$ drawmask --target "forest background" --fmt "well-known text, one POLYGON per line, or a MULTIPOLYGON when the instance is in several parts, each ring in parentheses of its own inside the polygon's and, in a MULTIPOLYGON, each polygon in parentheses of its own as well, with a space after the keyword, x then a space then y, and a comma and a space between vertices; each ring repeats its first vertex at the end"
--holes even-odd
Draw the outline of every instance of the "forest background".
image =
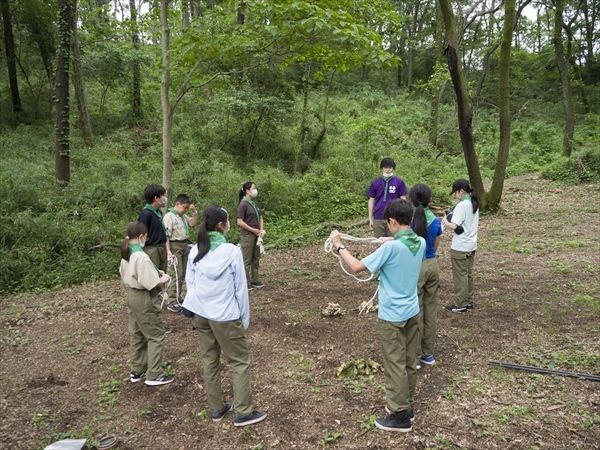
MULTIPOLYGON (((451 1, 378 0, 260 1, 183 0, 179 1, 0 0, 4 41, 0 58, 0 149, 2 160, 0 172, 0 293, 42 290, 115 277, 118 251, 102 244, 120 243, 127 223, 136 219, 144 203, 142 192, 147 183, 162 183, 169 189, 171 205, 177 193, 186 192, 199 209, 216 202, 235 214, 239 187, 247 180, 256 182, 265 216, 266 242, 281 248, 304 244, 327 237, 328 227, 316 228, 323 222, 347 223, 367 218, 366 189, 379 172, 379 160, 390 155, 398 164, 395 172, 410 186, 420 181, 432 186, 435 204, 450 204, 449 187, 455 178, 468 178, 482 191, 485 209, 492 212, 501 207, 502 182, 506 177, 540 171, 542 176, 573 185, 600 180, 600 4, 599 0, 451 1)), ((585 201, 565 198, 565 204, 585 201)))

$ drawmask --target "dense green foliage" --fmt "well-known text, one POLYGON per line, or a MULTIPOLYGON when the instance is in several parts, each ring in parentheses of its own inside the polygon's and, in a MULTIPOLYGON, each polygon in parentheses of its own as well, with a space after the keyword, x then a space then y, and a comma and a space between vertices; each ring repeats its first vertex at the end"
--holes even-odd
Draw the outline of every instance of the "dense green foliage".
MULTIPOLYGON (((200 209, 211 203, 220 203, 235 217, 238 189, 249 179, 257 183, 268 235, 265 243, 279 246, 298 245, 326 237, 312 232, 319 223, 367 219, 367 186, 379 173, 379 160, 390 155, 399 163, 396 172, 409 186, 420 181, 431 185, 436 203, 449 204, 448 187, 456 177, 468 177, 457 127, 455 98, 445 66, 435 57, 436 2, 320 0, 316 1, 242 2, 193 0, 184 3, 190 7, 190 26, 182 26, 184 2, 171 2, 169 13, 171 36, 171 105, 173 109, 173 193, 186 192, 200 209), (441 90, 435 146, 430 143, 432 96, 441 90)), ((116 275, 118 250, 101 244, 120 244, 127 222, 135 220, 144 203, 142 193, 145 185, 163 180, 160 29, 158 3, 142 4, 136 23, 129 19, 129 3, 100 0, 78 2, 78 35, 81 46, 81 76, 94 137, 85 141, 77 126, 82 121, 71 93, 71 183, 60 189, 55 182, 53 110, 57 2, 9 0, 18 56, 21 109, 14 112, 9 81, 0 79, 0 149, 3 163, 0 172, 0 292, 54 288, 116 275), (133 113, 134 68, 140 66, 140 111, 133 113), (139 36, 139 50, 131 41, 139 36)), ((600 65, 595 47, 586 44, 585 33, 598 36, 598 25, 571 20, 569 30, 576 45, 569 47, 577 121, 571 159, 560 157, 564 125, 563 97, 551 37, 552 9, 539 7, 537 24, 522 16, 516 31, 510 72, 512 129, 507 177, 539 171, 545 176, 574 184, 598 179, 600 172, 600 65)), ((482 178, 491 179, 498 155, 498 52, 492 53, 484 71, 484 56, 497 40, 500 17, 484 14, 485 1, 472 14, 462 38, 463 62, 475 113, 472 130, 482 178)), ((579 18, 583 12, 571 5, 565 12, 579 18)), ((585 1, 582 7, 596 11, 597 6, 585 1)), ((235 225, 229 239, 238 240, 235 225)), ((2 51, 0 66, 9 64, 2 51)))
MULTIPOLYGON (((260 202, 265 211, 266 243, 280 246, 297 245, 324 239, 328 232, 318 235, 312 232, 317 224, 327 221, 343 222, 366 219, 366 191, 372 179, 379 175, 378 165, 381 158, 390 155, 399 163, 396 172, 410 186, 417 182, 426 182, 433 188, 435 203, 449 204, 448 187, 456 177, 465 176, 464 161, 456 137, 445 139, 436 150, 427 144, 428 103, 398 92, 377 91, 365 84, 335 95, 330 101, 331 124, 325 142, 313 162, 297 152, 297 127, 293 119, 298 116, 301 105, 291 97, 281 104, 288 113, 277 116, 258 138, 260 153, 244 153, 243 141, 219 151, 215 143, 226 121, 227 111, 238 108, 245 113, 231 114, 229 127, 238 119, 240 128, 251 114, 252 102, 269 101, 250 91, 240 98, 238 90, 225 90, 213 98, 206 111, 182 113, 175 129, 174 168, 174 192, 187 192, 200 210, 210 203, 222 204, 234 217, 238 190, 248 178, 257 183, 260 202), (305 237, 292 241, 288 239, 301 235, 305 237)), ((74 138, 72 182, 62 190, 53 183, 52 128, 46 125, 23 125, 12 131, 4 130, 0 143, 4 164, 0 172, 1 198, 0 288, 3 292, 43 289, 115 276, 118 265, 118 249, 110 247, 91 249, 102 243, 120 244, 127 223, 136 218, 144 203, 142 192, 147 183, 160 182, 162 166, 159 131, 119 129, 103 136, 93 148, 84 147, 80 138, 74 138)), ((556 179, 578 182, 576 156, 566 166, 560 154, 561 126, 556 123, 542 123, 532 110, 532 115, 518 119, 513 126, 513 149, 508 169, 510 176, 541 170, 556 179)), ((497 148, 497 119, 493 111, 478 110, 476 134, 482 170, 486 179, 491 176, 497 148)), ((598 148, 588 145, 599 140, 593 117, 587 117, 588 124, 578 136, 588 179, 597 178, 600 171, 598 148)), ((316 94, 309 108, 315 114, 322 105, 316 94)), ((448 106, 443 109, 444 120, 451 124, 453 110, 448 106)), ((234 242, 239 238, 235 224, 228 238, 234 242)))

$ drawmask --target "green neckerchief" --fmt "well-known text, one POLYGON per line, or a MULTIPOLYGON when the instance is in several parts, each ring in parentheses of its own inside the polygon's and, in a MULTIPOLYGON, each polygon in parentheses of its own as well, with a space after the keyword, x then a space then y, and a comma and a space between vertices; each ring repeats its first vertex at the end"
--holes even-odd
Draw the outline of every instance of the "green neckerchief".
POLYGON ((165 226, 162 220, 162 212, 158 210, 154 209, 154 208, 151 204, 147 203, 146 203, 143 209, 147 209, 153 212, 158 218, 160 222, 166 237, 168 237, 167 231, 165 226))
MULTIPOLYGON (((143 247, 139 244, 130 244, 130 255, 132 255, 135 253, 139 252, 143 252, 143 247)), ((159 277, 162 277, 162 275, 160 271, 152 261, 151 261, 154 267, 158 273, 159 277)))
POLYGON ((219 232, 215 231, 210 231, 207 233, 209 238, 210 244, 210 251, 214 251, 220 245, 227 242, 223 234, 219 232))
POLYGON ((394 176, 395 175, 390 175, 392 176, 385 178, 387 177, 382 176, 383 181, 384 179, 385 185, 384 195, 383 202, 385 203, 387 199, 387 195, 389 187, 389 182, 394 176))
POLYGON ((243 197, 243 199, 241 200, 248 202, 253 208, 257 217, 257 219, 260 225, 260 216, 257 208, 254 201, 251 201, 246 198, 248 197, 243 197))
MULTIPOLYGON (((424 211, 426 218, 427 227, 429 227, 436 217, 434 213, 428 208, 430 207, 424 207, 424 211)), ((416 207, 413 207, 413 216, 415 212, 416 211, 416 207)))
POLYGON ((471 201, 471 197, 470 194, 467 194, 461 198, 451 209, 450 211, 453 211, 460 202, 468 200, 471 201))
POLYGON ((183 222, 184 227, 186 235, 186 237, 190 238, 188 237, 190 236, 189 232, 189 228, 186 220, 185 217, 178 212, 172 207, 173 208, 169 208, 168 211, 180 217, 183 222))
POLYGON ((419 238, 415 232, 411 229, 400 231, 394 234, 394 240, 399 240, 405 245, 406 245, 410 252, 415 256, 420 248, 421 242, 419 238))

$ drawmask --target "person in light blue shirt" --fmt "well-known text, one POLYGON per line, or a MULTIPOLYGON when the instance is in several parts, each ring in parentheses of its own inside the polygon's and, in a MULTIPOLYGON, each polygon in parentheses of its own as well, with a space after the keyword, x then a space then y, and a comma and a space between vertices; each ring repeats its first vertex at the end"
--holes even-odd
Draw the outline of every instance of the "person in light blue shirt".
POLYGON ((380 272, 378 323, 378 329, 381 342, 386 381, 386 405, 387 417, 376 419, 375 425, 382 430, 406 432, 411 431, 411 423, 414 418, 414 393, 416 381, 416 351, 418 339, 418 318, 419 308, 417 288, 421 265, 426 249, 425 239, 416 235, 410 227, 413 214, 413 207, 407 200, 395 199, 386 206, 384 216, 390 230, 395 235, 393 240, 384 242, 375 252, 360 261, 352 256, 341 242, 340 234, 337 230, 332 232, 330 237, 337 252, 354 273, 367 270, 373 273, 380 272))
POLYGON ((190 251, 186 273, 187 293, 182 306, 185 315, 192 315, 192 326, 199 332, 201 358, 202 362, 208 403, 212 411, 212 420, 218 423, 233 406, 235 413, 234 426, 244 426, 260 422, 266 418, 266 412, 254 411, 251 385, 249 355, 244 332, 249 328, 249 302, 246 277, 242 253, 238 247, 226 242, 225 235, 230 227, 228 212, 221 207, 214 205, 206 208, 203 213, 203 220, 198 235, 197 244, 190 251), (221 386, 221 350, 227 359, 232 371, 234 404, 223 401, 221 386))

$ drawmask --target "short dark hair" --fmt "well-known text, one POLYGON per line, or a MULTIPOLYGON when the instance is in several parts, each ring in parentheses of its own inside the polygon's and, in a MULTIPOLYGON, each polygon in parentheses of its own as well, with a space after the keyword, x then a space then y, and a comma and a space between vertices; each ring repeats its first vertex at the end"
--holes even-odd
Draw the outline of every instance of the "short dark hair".
POLYGON ((184 194, 180 194, 176 197, 175 202, 175 203, 179 203, 183 205, 187 205, 191 204, 191 201, 188 195, 184 194))
POLYGON ((390 157, 385 157, 387 158, 383 158, 380 164, 380 169, 382 169, 385 167, 393 167, 394 169, 396 168, 396 164, 392 158, 390 157))
POLYGON ((400 198, 394 200, 387 205, 384 211, 384 218, 387 222, 391 218, 392 218, 401 225, 410 225, 413 215, 413 205, 408 201, 400 198))
POLYGON ((144 191, 144 195, 145 201, 149 204, 153 203, 155 197, 160 197, 166 194, 166 191, 164 187, 158 184, 151 184, 146 187, 144 191))

